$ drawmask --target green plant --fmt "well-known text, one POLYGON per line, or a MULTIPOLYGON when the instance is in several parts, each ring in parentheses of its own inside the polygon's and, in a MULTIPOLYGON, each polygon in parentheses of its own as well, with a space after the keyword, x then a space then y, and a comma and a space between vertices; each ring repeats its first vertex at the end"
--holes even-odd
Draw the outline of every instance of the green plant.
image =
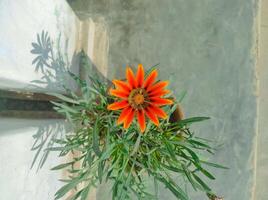
MULTIPOLYGON (((195 190, 200 190, 206 193, 209 198, 213 199, 217 198, 202 176, 212 180, 216 178, 206 169, 207 166, 219 168, 227 168, 218 164, 212 163, 202 159, 200 155, 209 153, 213 153, 214 149, 209 141, 195 136, 190 129, 191 124, 210 119, 207 117, 197 117, 189 118, 177 121, 169 120, 177 107, 176 101, 171 107, 170 105, 163 107, 168 117, 160 121, 158 127, 149 122, 143 134, 138 127, 138 123, 134 121, 127 130, 117 125, 116 121, 120 114, 118 111, 111 111, 107 109, 107 106, 117 100, 108 94, 108 86, 107 82, 102 81, 96 76, 92 77, 88 75, 88 80, 82 80, 70 71, 69 74, 79 87, 82 95, 79 95, 66 88, 66 95, 58 94, 52 94, 60 100, 53 102, 56 111, 65 116, 72 129, 73 130, 60 137, 52 137, 49 145, 44 151, 45 155, 53 151, 59 152, 59 157, 73 156, 68 161, 52 168, 52 170, 65 170, 69 173, 68 178, 61 180, 66 184, 58 190, 55 195, 55 199, 59 199, 66 195, 69 191, 73 191, 73 195, 70 200, 80 199, 86 200, 92 187, 96 187, 101 183, 109 181, 112 186, 112 200, 143 199, 157 199, 158 183, 162 184, 172 192, 177 199, 188 200, 189 198, 185 191, 173 177, 174 173, 182 176, 190 183, 195 190), (155 184, 155 193, 148 191, 145 183, 148 178, 153 179, 155 184)), ((37 156, 41 150, 38 145, 32 150, 37 150, 37 156)), ((84 54, 81 61, 86 61, 84 54)), ((87 62, 81 62, 87 67, 87 62)), ((47 157, 42 162, 43 165, 47 157)))

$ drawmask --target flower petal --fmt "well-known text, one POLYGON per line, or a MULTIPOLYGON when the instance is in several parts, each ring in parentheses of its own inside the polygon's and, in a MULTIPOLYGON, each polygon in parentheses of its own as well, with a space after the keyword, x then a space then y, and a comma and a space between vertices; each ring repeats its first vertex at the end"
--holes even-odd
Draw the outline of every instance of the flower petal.
POLYGON ((126 117, 124 123, 124 127, 125 129, 129 128, 130 125, 134 117, 135 113, 134 109, 131 108, 130 112, 129 113, 126 117))
POLYGON ((142 64, 139 64, 138 67, 136 78, 136 86, 138 87, 142 87, 144 79, 144 69, 142 64))
POLYGON ((116 87, 118 89, 124 90, 126 92, 130 92, 131 89, 130 88, 126 82, 119 80, 114 80, 112 81, 113 83, 116 87))
POLYGON ((129 93, 122 90, 110 89, 109 92, 111 95, 121 98, 127 98, 129 95, 129 93))
POLYGON ((127 66, 126 73, 127 80, 131 89, 135 88, 136 86, 136 82, 134 74, 132 70, 130 70, 132 69, 128 67, 127 66))
POLYGON ((142 134, 145 130, 146 126, 145 121, 145 117, 144 110, 138 110, 137 117, 137 118, 142 134))
POLYGON ((154 83, 156 78, 158 74, 157 70, 156 69, 154 70, 149 74, 144 83, 143 87, 146 88, 147 88, 154 83))
POLYGON ((125 107, 122 111, 117 121, 117 123, 118 125, 124 122, 124 121, 131 110, 132 109, 129 105, 128 107, 125 107))
POLYGON ((145 111, 146 114, 149 119, 157 126, 159 125, 159 121, 156 115, 152 112, 151 111, 150 109, 146 108, 145 111))
POLYGON ((172 91, 168 90, 159 89, 159 90, 152 91, 149 95, 151 97, 160 97, 170 93, 172 91))
POLYGON ((158 116, 163 119, 166 119, 167 118, 167 114, 160 108, 156 106, 151 104, 148 108, 149 111, 150 109, 150 112, 154 113, 158 116))
POLYGON ((167 81, 161 81, 157 83, 148 87, 147 91, 150 92, 152 92, 156 90, 163 89, 165 88, 163 87, 165 87, 170 83, 167 81))
POLYGON ((169 99, 165 99, 157 97, 151 97, 150 100, 152 104, 157 104, 158 106, 167 105, 173 104, 173 101, 169 99))
POLYGON ((127 107, 129 105, 127 100, 123 100, 123 101, 113 103, 107 106, 107 109, 110 110, 117 110, 127 107))

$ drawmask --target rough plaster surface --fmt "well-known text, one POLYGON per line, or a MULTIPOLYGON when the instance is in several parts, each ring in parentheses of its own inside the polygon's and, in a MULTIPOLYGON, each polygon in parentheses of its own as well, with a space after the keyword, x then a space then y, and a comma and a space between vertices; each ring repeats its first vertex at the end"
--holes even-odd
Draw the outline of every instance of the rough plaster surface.
MULTIPOLYGON (((194 127, 197 135, 204 136, 214 140, 219 144, 223 144, 211 159, 230 167, 230 170, 215 170, 217 180, 211 183, 215 191, 229 200, 252 200, 252 189, 254 181, 254 145, 256 130, 255 61, 253 50, 255 46, 254 35, 254 22, 256 2, 251 0, 205 0, 201 1, 189 0, 160 0, 148 1, 138 0, 126 1, 122 0, 104 1, 78 1, 77 9, 81 9, 79 14, 83 13, 83 17, 104 17, 109 30, 109 49, 108 76, 111 78, 123 76, 125 65, 129 64, 134 65, 142 62, 147 68, 159 62, 161 78, 170 80, 170 87, 177 95, 184 90, 189 91, 183 102, 183 107, 187 117, 203 115, 212 117, 210 121, 194 127)), ((160 199, 176 199, 163 188, 160 194, 160 199)), ((195 200, 206 199, 199 195, 191 195, 195 200)), ((98 199, 107 199, 100 196, 106 193, 100 190, 98 199)))

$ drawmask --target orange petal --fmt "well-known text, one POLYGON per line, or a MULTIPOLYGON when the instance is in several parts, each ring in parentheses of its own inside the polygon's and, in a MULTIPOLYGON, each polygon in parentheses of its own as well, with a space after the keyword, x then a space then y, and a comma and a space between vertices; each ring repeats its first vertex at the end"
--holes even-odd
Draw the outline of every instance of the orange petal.
POLYGON ((126 82, 119 80, 114 80, 112 81, 113 83, 116 87, 116 88, 124 90, 126 92, 130 92, 131 89, 130 88, 126 82))
POLYGON ((126 71, 126 75, 130 88, 132 89, 136 87, 136 82, 134 74, 132 70, 130 69, 132 68, 127 67, 126 71))
POLYGON ((139 64, 138 67, 136 78, 136 83, 137 85, 135 86, 140 87, 143 85, 144 77, 144 69, 142 64, 139 64))
POLYGON ((139 110, 137 114, 137 118, 142 134, 145 130, 146 126, 145 122, 145 118, 144 111, 143 110, 139 110))
POLYGON ((150 100, 152 104, 157 104, 159 106, 164 105, 168 105, 173 104, 173 101, 169 99, 165 99, 157 97, 151 97, 150 100))
POLYGON ((148 118, 157 126, 159 125, 159 122, 157 117, 154 113, 149 110, 151 109, 145 109, 145 112, 148 118))
POLYGON ((126 117, 124 121, 124 127, 125 129, 129 128, 130 125, 134 117, 135 113, 134 109, 131 108, 130 112, 129 113, 126 117))
POLYGON ((156 114, 158 116, 163 119, 166 119, 167 118, 167 114, 160 108, 151 104, 148 108, 149 111, 156 114))
POLYGON ((127 100, 123 100, 123 101, 113 103, 107 106, 107 109, 110 110, 117 110, 127 107, 129 105, 127 100))
POLYGON ((124 121, 131 110, 132 109, 129 105, 128 107, 124 108, 121 113, 117 121, 117 123, 118 125, 124 122, 124 121))
POLYGON ((156 78, 158 74, 156 69, 154 70, 149 74, 144 83, 143 87, 146 88, 153 84, 154 83, 156 78))
POLYGON ((168 90, 159 89, 159 90, 152 91, 149 95, 151 97, 160 97, 170 93, 172 91, 168 90))
POLYGON ((163 87, 165 87, 170 83, 167 81, 161 81, 157 83, 148 87, 147 91, 150 92, 152 92, 156 90, 163 89, 165 88, 163 87))
POLYGON ((111 95, 121 98, 127 98, 129 95, 129 93, 122 90, 110 89, 110 91, 109 91, 111 95))

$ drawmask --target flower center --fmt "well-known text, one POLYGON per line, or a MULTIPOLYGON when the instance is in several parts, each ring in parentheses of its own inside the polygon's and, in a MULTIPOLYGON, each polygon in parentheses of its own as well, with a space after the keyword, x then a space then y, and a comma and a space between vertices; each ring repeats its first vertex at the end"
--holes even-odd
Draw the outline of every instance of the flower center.
POLYGON ((132 90, 128 98, 128 101, 131 106, 135 109, 142 109, 146 107, 148 103, 145 101, 148 101, 148 95, 146 91, 144 91, 146 90, 142 88, 139 88, 132 90))
POLYGON ((144 101, 144 96, 141 94, 136 94, 133 99, 134 99, 135 104, 137 104, 138 105, 143 103, 144 101))

